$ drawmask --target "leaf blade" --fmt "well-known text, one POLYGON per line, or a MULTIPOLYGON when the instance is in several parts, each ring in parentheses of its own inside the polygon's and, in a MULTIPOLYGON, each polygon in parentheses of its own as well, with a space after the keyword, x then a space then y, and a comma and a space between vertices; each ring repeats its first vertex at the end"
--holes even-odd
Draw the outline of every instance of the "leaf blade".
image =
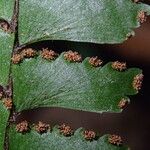
POLYGON ((2 18, 8 21, 11 21, 12 16, 13 12, 14 4, 14 0, 10 0, 4 1, 6 0, 1 0, 0 3, 0 18, 2 18))
POLYGON ((46 150, 63 150, 61 149, 68 150, 78 150, 76 149, 85 150, 104 150, 102 149, 109 150, 125 150, 129 149, 125 146, 115 146, 108 143, 108 135, 106 135, 92 142, 86 141, 83 137, 82 135, 83 129, 78 129, 75 133, 75 134, 70 137, 65 137, 59 133, 58 129, 55 129, 51 132, 45 133, 41 135, 36 132, 32 130, 30 133, 22 134, 16 132, 14 128, 11 128, 9 134, 10 132, 10 150, 13 150, 17 148, 18 150, 22 150, 26 149, 27 146, 29 150, 36 149, 38 149, 39 150, 44 148, 46 150))
MULTIPOLYGON (((11 54, 13 47, 14 39, 14 35, 3 31, 4 30, 0 29, 0 86, 5 86, 8 84, 9 74, 10 68, 11 54)), ((2 150, 4 149, 5 137, 6 132, 6 128, 8 124, 8 121, 10 113, 4 105, 0 97, 0 149, 2 150)), ((8 24, 12 21, 11 20, 13 14, 14 2, 15 4, 14 0, 1 0, 0 3, 0 23, 4 22, 3 21, 3 20, 7 22, 8 24)), ((3 94, 1 93, 0 93, 2 97, 3 94)))
POLYGON ((52 0, 34 0, 30 1, 26 0, 22 0, 20 3, 19 31, 21 44, 30 43, 47 39, 52 40, 63 40, 84 42, 101 43, 121 43, 126 40, 129 34, 133 34, 133 29, 139 27, 140 24, 138 20, 138 14, 141 10, 150 12, 150 7, 147 5, 141 3, 139 4, 134 3, 130 0, 122 1, 124 0, 115 0, 111 1, 107 0, 96 0, 92 1, 75 0, 77 1, 71 0, 63 0, 65 1, 57 0, 58 1, 52 0))
POLYGON ((7 123, 9 116, 10 113, 9 112, 2 103, 0 100, 0 149, 2 150, 4 147, 5 131, 6 132, 7 123))
POLYGON ((19 65, 14 65, 13 67, 14 97, 14 101, 17 111, 23 111, 21 110, 31 109, 39 107, 60 107, 81 110, 95 112, 105 112, 109 111, 116 112, 120 112, 121 110, 118 106, 119 101, 123 98, 127 98, 128 95, 135 95, 137 92, 132 86, 133 79, 136 75, 141 73, 142 71, 138 69, 133 68, 123 72, 115 71, 111 66, 111 62, 102 67, 96 68, 92 67, 89 63, 88 58, 81 63, 70 63, 64 59, 64 53, 54 61, 50 62, 39 57, 35 59, 30 59, 25 61, 19 65))
POLYGON ((1 66, 0 73, 0 84, 2 85, 6 85, 8 81, 9 73, 10 64, 11 58, 11 52, 13 48, 14 36, 9 34, 2 31, 0 31, 0 68, 1 66))

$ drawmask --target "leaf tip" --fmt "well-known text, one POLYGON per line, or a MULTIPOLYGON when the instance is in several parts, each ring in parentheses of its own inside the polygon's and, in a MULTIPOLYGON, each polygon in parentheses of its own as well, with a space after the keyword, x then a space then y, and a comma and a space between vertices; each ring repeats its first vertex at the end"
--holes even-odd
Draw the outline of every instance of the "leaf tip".
POLYGON ((129 32, 126 36, 126 40, 127 40, 133 37, 134 35, 135 37, 135 32, 133 31, 131 32, 129 32))

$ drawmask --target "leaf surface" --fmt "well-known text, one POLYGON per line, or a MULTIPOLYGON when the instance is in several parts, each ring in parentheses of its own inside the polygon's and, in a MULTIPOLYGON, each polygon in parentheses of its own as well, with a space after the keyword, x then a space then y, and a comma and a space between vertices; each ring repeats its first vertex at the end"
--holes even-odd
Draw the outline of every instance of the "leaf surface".
MULTIPOLYGON (((6 85, 6 84, 8 80, 9 71, 11 56, 11 52, 13 48, 14 39, 14 35, 4 32, 1 28, 0 31, 0 85, 6 85)), ((5 20, 9 22, 8 23, 12 20, 11 19, 13 12, 14 4, 14 0, 1 0, 0 3, 0 18, 5 20)))
POLYGON ((35 149, 40 150, 44 148, 44 150, 125 150, 129 149, 125 146, 117 146, 113 145, 108 142, 108 135, 105 135, 98 139, 91 142, 90 141, 86 141, 83 136, 83 129, 79 129, 70 137, 66 137, 60 134, 58 130, 59 129, 54 129, 50 134, 50 132, 42 134, 42 135, 33 130, 29 133, 24 134, 18 133, 15 130, 15 128, 11 128, 10 131, 10 150, 16 150, 14 149, 20 150, 24 150, 27 148, 29 149, 27 150, 31 150, 35 149))
MULTIPOLYGON (((5 86, 8 84, 9 73, 11 57, 11 52, 13 48, 14 39, 14 35, 6 32, 1 29, 0 30, 0 85, 5 86)), ((10 112, 6 109, 1 100, 0 101, 0 150, 3 150, 4 148, 4 144, 6 128, 7 126, 10 112)), ((14 4, 14 0, 0 0, 0 20, 5 20, 9 24, 11 20, 13 13, 14 4)))
POLYGON ((0 100, 0 150, 2 150, 4 148, 4 144, 5 134, 7 123, 9 116, 9 112, 2 103, 0 100))
MULTIPOLYGON (((133 68, 122 72, 112 69, 110 62, 102 67, 95 68, 89 64, 89 58, 87 58, 81 63, 72 63, 65 60, 62 53, 55 61, 48 61, 38 57, 34 59, 26 59, 19 65, 12 65, 13 89, 13 101, 17 112, 24 110, 42 107, 60 107, 93 112, 120 112, 121 110, 118 106, 118 104, 122 98, 127 99, 129 95, 135 95, 137 92, 132 85, 134 77, 142 72, 140 69, 133 68)), ((150 6, 141 3, 136 4, 129 0, 124 1, 120 0, 108 1, 110 0, 96 0, 92 1, 86 0, 26 0, 20 0, 19 11, 19 36, 20 44, 27 44, 47 39, 52 40, 62 40, 86 42, 101 43, 121 43, 132 33, 134 28, 139 27, 140 24, 137 15, 142 11, 150 13, 150 6)), ((11 127, 8 135, 9 139, 9 149, 12 150, 38 149, 53 150, 71 150, 81 149, 92 150, 126 150, 128 147, 111 145, 108 141, 108 135, 105 135, 97 140, 90 142, 85 140, 81 134, 82 129, 78 129, 72 137, 65 137, 59 134, 58 129, 54 129, 52 132, 46 133, 41 135, 34 131, 24 134, 17 133, 14 128, 11 127)), ((14 34, 7 33, 0 29, 0 85, 5 86, 7 85, 11 67, 11 51, 13 50, 14 38, 14 34)), ((10 113, 0 101, 0 150, 4 149, 4 142, 7 130, 6 130, 10 113)), ((15 0, 0 0, 0 20, 5 20, 8 24, 12 22, 13 11, 15 0)))
POLYGON ((150 13, 150 6, 140 3, 141 4, 134 3, 130 0, 85 0, 20 0, 19 29, 19 33, 20 43, 23 44, 33 42, 37 42, 37 41, 46 39, 53 40, 59 40, 78 41, 82 42, 105 43, 120 43, 126 40, 129 35, 133 34, 133 29, 139 27, 140 25, 138 18, 139 11, 144 11, 150 13))
POLYGON ((11 57, 11 52, 13 48, 14 36, 5 32, 4 33, 1 29, 0 31, 0 85, 6 85, 8 81, 9 72, 11 57))
POLYGON ((14 2, 16 1, 12 0, 1 0, 0 3, 0 18, 2 18, 8 21, 11 21, 12 15, 13 14, 14 2))
POLYGON ((138 92, 132 87, 133 78, 138 74, 142 72, 140 69, 133 68, 122 72, 112 69, 110 62, 102 67, 96 68, 89 64, 89 58, 85 59, 82 63, 71 63, 64 59, 64 54, 62 54, 54 61, 50 62, 40 57, 33 59, 27 59, 22 63, 18 65, 13 65, 13 75, 14 89, 13 87, 14 95, 14 101, 17 111, 21 111, 26 109, 30 109, 40 107, 61 107, 73 109, 80 110, 95 112, 105 112, 109 111, 114 112, 120 112, 121 110, 118 106, 119 101, 129 95, 134 95, 138 92))

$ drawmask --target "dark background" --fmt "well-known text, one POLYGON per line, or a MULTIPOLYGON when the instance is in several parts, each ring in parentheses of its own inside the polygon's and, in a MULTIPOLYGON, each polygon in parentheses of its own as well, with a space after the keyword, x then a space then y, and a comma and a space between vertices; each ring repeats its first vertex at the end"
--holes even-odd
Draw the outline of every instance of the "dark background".
MULTIPOLYGON (((25 119, 33 123, 34 123, 40 120, 41 121, 49 123, 53 125, 57 124, 66 123, 73 127, 75 129, 79 127, 83 127, 87 129, 92 129, 100 133, 100 135, 106 134, 108 133, 112 134, 112 133, 121 135, 125 144, 129 145, 131 148, 131 150, 150 150, 150 18, 149 16, 146 23, 145 23, 139 28, 135 30, 136 36, 126 41, 122 44, 110 45, 103 45, 87 43, 83 43, 60 41, 49 41, 41 42, 37 44, 29 45, 34 48, 39 49, 44 47, 48 47, 59 52, 70 50, 79 51, 84 57, 91 56, 98 56, 104 60, 104 62, 116 60, 122 61, 126 61, 129 67, 138 67, 143 69, 144 80, 142 89, 137 96, 130 97, 131 103, 121 114, 109 113, 98 114, 71 110, 59 108, 43 108, 22 112, 22 114, 17 118, 17 122, 25 119)), ((150 1, 148 0, 147 3, 150 3, 150 1)))

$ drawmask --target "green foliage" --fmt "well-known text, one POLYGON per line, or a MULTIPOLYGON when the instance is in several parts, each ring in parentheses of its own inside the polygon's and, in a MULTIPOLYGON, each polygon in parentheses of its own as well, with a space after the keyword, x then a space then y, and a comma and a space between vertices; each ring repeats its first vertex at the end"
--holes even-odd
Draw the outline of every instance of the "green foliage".
POLYGON ((0 31, 0 84, 2 85, 6 85, 8 81, 9 69, 10 67, 11 53, 13 46, 14 39, 13 35, 11 35, 2 31, 0 31))
MULTIPOLYGON (((10 64, 11 52, 13 48, 14 39, 14 35, 9 34, 5 32, 0 29, 0 85, 6 85, 7 83, 9 71, 10 64)), ((13 8, 14 0, 1 0, 0 3, 0 19, 3 19, 9 22, 11 21, 11 18, 13 14, 13 8)))
POLYGON ((14 4, 15 1, 13 0, 1 0, 0 3, 0 18, 2 18, 8 21, 9 23, 11 20, 13 12, 14 4))
POLYGON ((27 149, 31 150, 35 149, 66 150, 82 149, 89 150, 110 150, 126 150, 128 147, 120 146, 116 146, 108 143, 108 135, 105 135, 96 140, 90 142, 85 140, 82 135, 83 129, 79 129, 70 137, 63 137, 55 127, 52 132, 48 132, 42 135, 32 130, 25 134, 17 133, 14 127, 8 126, 7 131, 6 128, 9 123, 9 118, 13 117, 13 113, 28 109, 40 107, 60 107, 93 112, 120 112, 121 108, 117 106, 121 99, 125 99, 129 100, 127 96, 135 95, 138 91, 133 88, 133 80, 136 75, 141 74, 142 70, 134 68, 123 71, 119 71, 112 69, 111 63, 107 63, 102 67, 93 67, 89 62, 89 58, 87 58, 81 63, 66 61, 62 53, 55 61, 49 61, 42 59, 39 55, 37 58, 29 59, 25 59, 21 64, 13 65, 11 63, 11 54, 15 46, 14 43, 18 42, 18 47, 22 45, 48 39, 51 40, 62 40, 99 43, 120 43, 126 40, 133 33, 133 29, 140 26, 139 18, 138 16, 141 11, 150 14, 150 6, 140 3, 134 3, 130 0, 92 0, 94 1, 85 0, 20 0, 19 11, 18 17, 13 15, 15 2, 17 5, 18 0, 0 0, 0 24, 5 30, 0 29, 0 83, 4 88, 3 98, 13 98, 13 103, 15 106, 10 112, 5 107, 2 101, 0 101, 0 150, 4 149, 4 142, 7 143, 10 150, 23 150, 27 149), (18 18, 18 32, 12 33, 8 32, 9 27, 15 28, 13 22, 18 18), (13 91, 12 96, 10 91, 6 91, 6 87, 10 78, 11 76, 13 80, 11 90, 13 91), (7 135, 10 142, 5 141, 7 135), (18 35, 19 42, 17 38, 18 35))
POLYGON ((5 133, 8 120, 9 116, 9 112, 3 105, 1 101, 0 102, 0 150, 2 150, 4 146, 5 133))
POLYGON ((148 11, 150 14, 150 7, 142 3, 138 4, 131 1, 133 0, 92 0, 94 1, 86 0, 26 0, 21 0, 20 3, 19 26, 19 35, 21 44, 33 42, 38 42, 36 41, 45 39, 56 40, 64 40, 85 42, 102 43, 120 43, 126 40, 128 36, 134 34, 133 29, 140 26, 138 19, 138 15, 140 11, 148 11))
POLYGON ((132 86, 133 79, 136 75, 141 73, 141 70, 135 68, 120 72, 112 68, 110 62, 102 67, 93 67, 89 62, 89 58, 85 59, 82 63, 74 63, 66 61, 62 53, 55 61, 50 62, 39 57, 35 59, 27 59, 19 65, 14 65, 12 71, 14 87, 13 89, 14 93, 14 101, 17 111, 23 111, 21 110, 46 106, 53 107, 61 107, 82 110, 88 111, 97 112, 109 111, 116 112, 120 111, 118 104, 120 100, 128 95, 133 95, 138 92, 132 86))
POLYGON ((28 150, 32 150, 35 149, 40 150, 44 148, 44 150, 127 150, 128 148, 124 146, 119 146, 113 145, 108 142, 108 135, 105 135, 101 137, 97 140, 90 141, 86 141, 83 136, 83 129, 77 129, 73 136, 67 137, 66 137, 60 134, 58 129, 56 128, 54 128, 52 132, 50 132, 42 134, 42 135, 33 130, 30 132, 23 135, 24 134, 18 133, 16 132, 15 128, 11 128, 10 131, 10 150, 25 150, 28 146, 28 150))

